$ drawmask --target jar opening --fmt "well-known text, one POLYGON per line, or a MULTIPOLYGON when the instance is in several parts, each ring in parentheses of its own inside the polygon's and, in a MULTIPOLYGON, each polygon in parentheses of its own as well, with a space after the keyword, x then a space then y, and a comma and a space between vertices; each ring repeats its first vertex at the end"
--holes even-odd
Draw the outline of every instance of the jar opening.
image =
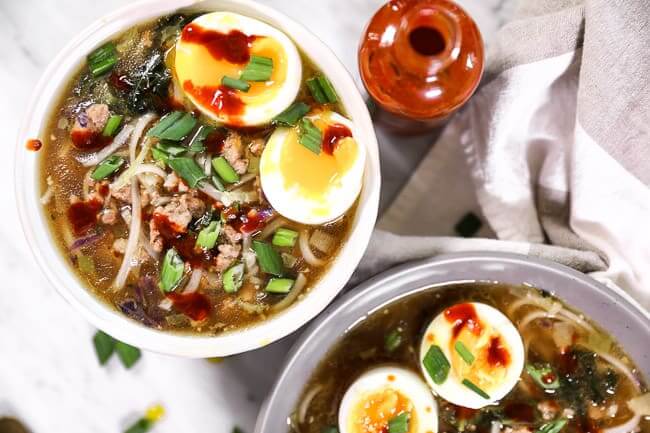
POLYGON ((442 33, 436 28, 428 26, 419 26, 411 31, 409 34, 409 42, 412 48, 418 53, 424 56, 435 56, 440 54, 446 49, 446 42, 442 33))

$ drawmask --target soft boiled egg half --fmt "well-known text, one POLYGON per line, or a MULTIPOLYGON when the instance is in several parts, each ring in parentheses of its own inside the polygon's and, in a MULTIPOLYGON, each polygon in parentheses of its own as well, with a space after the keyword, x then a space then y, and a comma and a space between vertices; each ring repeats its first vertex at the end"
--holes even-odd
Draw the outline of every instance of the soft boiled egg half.
POLYGON ((510 320, 497 309, 482 303, 463 303, 447 308, 430 323, 421 342, 420 357, 423 373, 432 389, 437 395, 454 404, 473 409, 478 409, 496 402, 508 394, 520 378, 525 361, 524 346, 520 335, 510 320))
POLYGON ((174 59, 176 79, 186 95, 201 112, 218 122, 234 126, 254 126, 268 123, 277 115, 284 111, 296 98, 301 84, 302 66, 299 53, 293 42, 282 32, 261 21, 230 12, 214 12, 202 15, 186 26, 177 42, 174 59), (262 81, 243 81, 249 88, 244 90, 228 86, 223 78, 239 80, 247 77, 243 73, 251 63, 260 58, 271 64, 269 78, 262 81))
POLYGON ((437 433, 438 423, 437 406, 432 394, 425 383, 414 372, 398 367, 387 366, 370 370, 357 379, 348 389, 344 396, 339 409, 339 429, 341 433, 375 433, 391 431, 402 431, 410 433, 437 433), (400 429, 396 428, 395 424, 400 424, 400 429))
POLYGON ((260 161, 261 186, 268 201, 280 214, 287 218, 300 223, 314 225, 327 223, 343 215, 355 202, 361 190, 366 155, 364 146, 356 141, 353 133, 354 127, 350 120, 332 111, 324 110, 309 114, 306 118, 321 132, 321 150, 315 152, 301 143, 301 126, 286 128, 277 128, 268 140, 260 161))

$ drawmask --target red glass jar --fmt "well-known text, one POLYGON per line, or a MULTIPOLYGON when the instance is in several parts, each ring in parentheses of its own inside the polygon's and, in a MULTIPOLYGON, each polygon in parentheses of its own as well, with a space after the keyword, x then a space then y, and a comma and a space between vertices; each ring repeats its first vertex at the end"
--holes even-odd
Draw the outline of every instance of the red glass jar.
POLYGON ((373 17, 364 34, 359 51, 359 65, 362 80, 368 92, 379 107, 375 120, 401 132, 417 133, 437 126, 460 108, 471 96, 479 84, 484 69, 484 50, 482 38, 475 22, 461 7, 449 0, 392 0, 381 8, 373 17))

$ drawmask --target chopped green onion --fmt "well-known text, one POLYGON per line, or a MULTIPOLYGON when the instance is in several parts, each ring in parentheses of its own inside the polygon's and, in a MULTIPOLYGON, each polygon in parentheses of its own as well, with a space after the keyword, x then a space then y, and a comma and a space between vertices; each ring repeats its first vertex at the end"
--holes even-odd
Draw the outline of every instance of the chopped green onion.
POLYGON ((485 399, 490 399, 490 396, 480 388, 468 379, 463 379, 462 384, 477 394, 485 399))
POLYGON ((408 433, 409 429, 410 413, 408 412, 403 412, 390 420, 388 424, 388 433, 408 433))
POLYGON ((273 119, 273 123, 282 125, 287 126, 293 126, 305 115, 310 111, 310 106, 303 102, 296 102, 287 109, 273 119))
POLYGON ((278 253, 274 250, 272 246, 267 243, 260 241, 253 241, 252 247, 255 252, 259 264, 263 272, 281 277, 283 273, 283 264, 282 259, 278 253))
POLYGON ((106 178, 118 170, 125 163, 125 159, 123 157, 116 155, 112 155, 107 158, 98 164, 95 168, 91 174, 91 178, 96 181, 101 180, 106 178))
POLYGON ((321 88, 317 78, 312 78, 308 80, 307 79, 306 83, 315 101, 320 104, 324 104, 327 103, 327 99, 322 89, 321 88))
POLYGON ((169 157, 169 155, 160 149, 154 146, 151 150, 154 160, 159 161, 166 163, 169 157))
POLYGON ((294 246, 299 235, 299 233, 295 231, 288 229, 283 228, 279 228, 275 233, 272 240, 272 244, 276 246, 283 247, 292 247, 294 246))
POLYGON ((167 252, 163 260, 161 272, 161 277, 160 286, 163 292, 171 292, 175 290, 180 282, 183 276, 185 268, 185 264, 175 249, 171 248, 167 252))
POLYGON ((101 365, 105 364, 114 352, 115 346, 116 341, 109 335, 100 330, 98 330, 93 338, 93 342, 96 354, 99 361, 101 365))
POLYGON ((150 137, 157 137, 161 134, 173 124, 182 117, 183 117, 185 113, 180 111, 175 111, 164 116, 159 120, 157 124, 152 127, 147 133, 146 135, 150 137))
POLYGON ((111 115, 106 124, 103 130, 102 135, 106 137, 111 137, 115 135, 119 128, 121 124, 123 119, 123 115, 111 115))
POLYGON ((218 221, 211 221, 209 225, 201 230, 198 235, 196 243, 196 246, 201 248, 208 249, 212 249, 216 244, 220 231, 221 227, 221 223, 218 221))
POLYGON ((114 67, 118 60, 116 47, 113 42, 108 42, 94 51, 89 55, 87 57, 87 61, 89 69, 94 77, 98 77, 110 71, 114 67))
POLYGON ((196 125, 197 121, 191 113, 186 113, 171 125, 162 132, 158 134, 158 138, 163 139, 174 141, 180 141, 187 137, 196 125))
POLYGON ((317 76, 318 83, 324 94, 326 98, 328 103, 335 103, 338 101, 338 97, 330 81, 323 75, 317 76))
POLYGON ((568 422, 566 418, 562 418, 552 421, 541 426, 535 433, 559 433, 568 422))
POLYGON ((198 153, 205 151, 205 147, 203 143, 211 133, 215 131, 215 128, 208 126, 204 125, 200 125, 190 140, 187 146, 190 151, 198 153))
POLYGON ((271 78, 273 70, 273 61, 271 58, 258 56, 252 56, 250 61, 241 74, 240 79, 246 81, 252 81, 256 82, 267 81, 271 78))
POLYGON ((96 272, 95 263, 92 257, 86 255, 78 252, 77 256, 77 260, 79 271, 90 276, 94 276, 96 272))
POLYGON ((232 266, 227 270, 224 273, 222 278, 223 282, 224 291, 227 293, 234 293, 238 291, 241 287, 243 282, 244 270, 244 264, 240 263, 232 266))
POLYGON ((541 388, 550 390, 554 390, 560 388, 560 383, 558 375, 555 373, 549 364, 539 364, 535 365, 531 364, 527 364, 525 368, 527 372, 531 377, 541 388))
POLYGON ((385 338, 384 347, 387 352, 394 352, 402 343, 402 328, 398 327, 388 333, 385 338))
POLYGON ((196 188, 201 181, 207 178, 204 172, 195 161, 194 159, 186 157, 170 157, 167 162, 170 167, 181 176, 182 179, 186 181, 190 188, 196 188))
POLYGON ((187 152, 188 150, 186 147, 179 144, 177 142, 165 140, 162 140, 154 147, 170 156, 179 156, 187 152))
POLYGON ((141 357, 141 353, 139 349, 120 341, 116 341, 115 346, 115 350, 123 364, 127 369, 131 368, 139 359, 141 357))
POLYGON ((308 149, 314 153, 318 155, 320 154, 322 145, 322 134, 320 130, 314 125, 312 121, 306 118, 303 118, 300 123, 299 142, 308 149))
POLYGON ((154 424, 146 418, 140 418, 123 433, 145 433, 149 431, 154 424))
POLYGON ((248 92, 251 86, 248 82, 238 79, 226 76, 224 76, 221 83, 225 86, 234 89, 239 90, 244 92, 248 92))
POLYGON ((283 278, 272 278, 268 283, 265 289, 265 291, 269 293, 280 294, 286 294, 290 292, 294 284, 295 280, 283 278))
POLYGON ((439 385, 440 384, 444 383, 447 378, 450 368, 450 364, 440 347, 436 345, 432 345, 429 349, 422 361, 423 365, 433 382, 439 385))
POLYGON ((212 165, 216 172, 219 177, 224 181, 228 183, 237 183, 240 179, 237 173, 224 157, 220 156, 212 159, 212 165))
POLYGON ((475 359, 474 355, 470 352, 470 351, 462 342, 458 340, 455 344, 454 347, 456 351, 460 356, 468 365, 472 365, 475 359))
POLYGON ((222 192, 225 191, 225 186, 224 186, 222 181, 220 180, 218 176, 214 175, 211 178, 211 180, 216 189, 222 192))

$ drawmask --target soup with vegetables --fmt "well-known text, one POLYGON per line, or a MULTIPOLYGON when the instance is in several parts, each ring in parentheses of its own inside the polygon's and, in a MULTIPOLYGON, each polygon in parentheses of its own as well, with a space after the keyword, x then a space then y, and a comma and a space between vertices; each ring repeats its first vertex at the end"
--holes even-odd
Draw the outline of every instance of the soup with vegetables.
POLYGON ((309 433, 427 433, 450 432, 522 433, 611 433, 650 432, 650 393, 639 371, 613 339, 594 323, 549 294, 532 288, 476 283, 452 285, 415 294, 379 309, 348 331, 315 370, 288 422, 290 432, 309 433))
POLYGON ((153 328, 211 333, 218 333, 251 324, 285 309, 307 293, 337 255, 348 234, 362 184, 366 148, 355 139, 353 122, 347 118, 334 85, 282 31, 256 19, 228 12, 211 12, 202 14, 176 14, 133 28, 89 52, 86 63, 71 81, 51 119, 45 138, 29 148, 41 152, 42 202, 56 240, 77 274, 98 297, 133 319, 153 328))

